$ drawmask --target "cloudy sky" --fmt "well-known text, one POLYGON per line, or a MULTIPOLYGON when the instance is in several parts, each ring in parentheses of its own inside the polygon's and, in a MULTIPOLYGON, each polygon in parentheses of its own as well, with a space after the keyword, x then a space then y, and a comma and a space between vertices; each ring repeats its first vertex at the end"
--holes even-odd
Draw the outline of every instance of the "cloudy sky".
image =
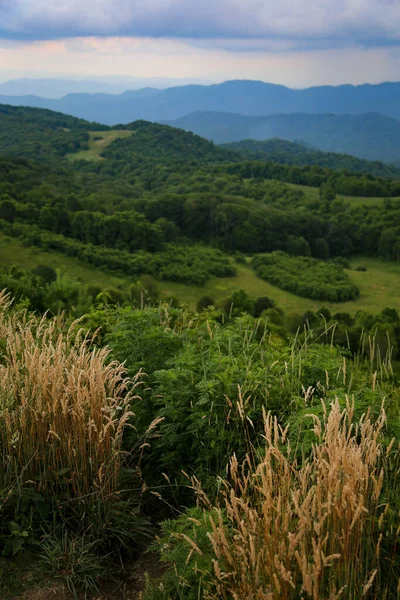
POLYGON ((360 83, 400 80, 400 0, 0 0, 0 80, 16 77, 122 76, 188 78, 207 81, 216 81, 235 78, 259 79, 299 87, 321 84, 360 83))

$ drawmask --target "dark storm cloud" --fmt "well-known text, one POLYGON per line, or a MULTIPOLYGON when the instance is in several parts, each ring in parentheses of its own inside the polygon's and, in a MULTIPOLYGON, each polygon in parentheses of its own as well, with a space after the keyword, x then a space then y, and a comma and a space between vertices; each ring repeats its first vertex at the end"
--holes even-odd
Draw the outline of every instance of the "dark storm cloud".
POLYGON ((117 36, 156 37, 191 39, 200 41, 204 39, 215 40, 216 45, 234 50, 236 39, 239 50, 263 48, 269 42, 271 46, 301 49, 305 47, 334 47, 342 44, 370 46, 399 44, 400 40, 400 0, 202 0, 198 2, 194 0, 65 0, 59 3, 52 0, 0 0, 0 37, 4 39, 25 40, 38 40, 85 36, 117 36))

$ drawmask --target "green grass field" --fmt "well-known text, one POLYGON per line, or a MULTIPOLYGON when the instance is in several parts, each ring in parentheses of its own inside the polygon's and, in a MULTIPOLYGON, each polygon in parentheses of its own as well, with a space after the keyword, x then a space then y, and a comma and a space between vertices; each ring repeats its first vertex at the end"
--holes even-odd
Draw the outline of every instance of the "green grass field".
POLYGON ((67 154, 66 158, 69 160, 86 160, 93 161, 104 160, 100 155, 107 146, 117 139, 129 137, 134 132, 127 130, 110 130, 112 131, 89 132, 90 139, 89 142, 89 148, 90 149, 75 153, 67 154), (101 139, 94 139, 99 138, 101 139))
MULTIPOLYGON (((361 197, 347 196, 338 194, 336 198, 345 200, 345 202, 354 206, 379 206, 383 204, 385 198, 379 197, 361 197)), ((302 190, 308 199, 315 201, 319 201, 319 188, 308 186, 302 186, 302 185, 286 183, 289 187, 302 190)), ((396 198, 391 198, 391 202, 400 202, 400 197, 396 198)))
MULTIPOLYGON (((360 288, 360 297, 354 301, 335 304, 301 298, 280 289, 258 278, 249 265, 235 265, 237 276, 233 278, 213 278, 202 287, 166 282, 159 282, 159 289, 163 294, 174 296, 194 309, 199 298, 206 295, 211 297, 217 302, 229 296, 236 290, 244 288, 251 297, 269 296, 288 313, 303 313, 308 310, 316 311, 323 305, 333 312, 347 312, 354 314, 359 310, 365 310, 373 314, 379 313, 384 307, 392 307, 400 311, 400 263, 388 262, 377 259, 361 257, 352 261, 352 267, 364 266, 368 269, 365 273, 352 270, 347 271, 351 279, 360 288)), ((49 265, 72 278, 79 278, 89 285, 95 285, 103 288, 112 287, 122 289, 127 289, 132 280, 114 275, 110 275, 100 270, 90 268, 76 259, 54 252, 49 253, 34 247, 26 247, 18 240, 0 234, 0 268, 6 268, 14 265, 31 270, 40 264, 49 265)))
POLYGON ((6 236, 0 232, 0 269, 10 267, 14 265, 28 270, 32 270, 39 265, 44 264, 60 270, 62 274, 66 274, 70 277, 80 279, 87 284, 101 287, 102 289, 110 287, 123 289, 128 287, 131 281, 114 275, 110 275, 102 271, 90 268, 83 264, 77 259, 54 252, 47 252, 35 247, 26 247, 19 240, 6 236))
POLYGON ((379 313, 384 307, 393 307, 400 311, 400 263, 392 263, 364 257, 352 261, 352 267, 364 266, 368 269, 365 273, 352 270, 347 271, 351 279, 360 288, 360 296, 357 300, 343 303, 330 303, 305 299, 280 289, 258 278, 250 266, 236 265, 237 277, 231 278, 212 279, 202 288, 171 283, 162 284, 162 291, 166 294, 175 296, 187 304, 190 308, 194 308, 199 297, 207 295, 212 297, 217 302, 230 295, 234 291, 240 288, 244 288, 251 297, 267 296, 273 299, 277 305, 289 313, 303 313, 308 310, 317 311, 323 304, 332 312, 347 312, 354 314, 361 309, 374 314, 379 313))

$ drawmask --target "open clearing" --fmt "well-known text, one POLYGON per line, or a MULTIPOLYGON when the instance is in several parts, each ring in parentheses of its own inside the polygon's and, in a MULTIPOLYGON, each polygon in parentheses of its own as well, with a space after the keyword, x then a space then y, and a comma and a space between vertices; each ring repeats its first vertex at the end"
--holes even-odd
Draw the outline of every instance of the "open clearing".
POLYGON ((36 247, 28 247, 23 245, 21 241, 7 236, 0 232, 0 268, 7 268, 14 265, 21 268, 32 270, 39 265, 48 265, 55 269, 60 269, 61 274, 66 274, 72 278, 78 278, 88 285, 98 286, 103 289, 111 287, 120 289, 127 288, 131 281, 115 275, 111 275, 99 270, 90 268, 78 260, 72 257, 68 257, 63 254, 55 252, 47 252, 36 247))
POLYGON ((89 149, 74 153, 67 154, 66 158, 71 161, 78 160, 86 160, 93 161, 104 160, 100 155, 107 146, 117 139, 124 138, 131 136, 133 132, 129 130, 111 130, 109 131, 89 132, 90 139, 89 142, 89 149))
MULTIPOLYGON (((351 261, 351 267, 363 266, 367 268, 366 273, 352 270, 347 271, 351 279, 360 289, 360 296, 357 300, 343 303, 331 303, 310 300, 296 296, 258 278, 250 266, 234 264, 238 275, 232 278, 212 278, 203 287, 167 282, 158 282, 159 290, 164 294, 176 297, 194 310, 198 299, 204 296, 211 296, 216 303, 229 296, 235 291, 242 288, 252 297, 268 296, 274 300, 277 305, 289 313, 303 313, 308 310, 318 311, 323 304, 332 312, 346 312, 354 314, 361 309, 376 315, 385 307, 392 307, 400 311, 400 263, 371 258, 359 257, 351 261)), ((73 278, 78 278, 87 284, 97 286, 103 289, 111 287, 121 289, 127 289, 132 279, 106 273, 83 264, 77 259, 54 252, 47 252, 35 247, 24 246, 19 240, 0 234, 0 268, 6 268, 14 265, 31 270, 40 264, 46 264, 73 278)))
MULTIPOLYGON (((384 201, 384 197, 363 197, 349 196, 337 194, 337 199, 343 199, 347 203, 353 206, 381 206, 384 201)), ((310 200, 315 201, 319 201, 319 194, 320 196, 319 188, 309 186, 305 186, 296 184, 286 183, 285 185, 295 189, 299 189, 304 192, 305 196, 310 200)), ((389 199, 393 202, 400 202, 400 197, 394 197, 389 199)))
POLYGON ((357 300, 341 303, 331 303, 320 301, 315 301, 299 297, 278 288, 258 278, 250 266, 240 265, 235 265, 237 276, 233 278, 210 279, 202 288, 172 283, 164 283, 162 287, 163 292, 177 297, 191 308, 195 308, 198 298, 206 295, 211 297, 217 302, 230 295, 236 290, 243 287, 251 297, 267 296, 275 301, 277 305, 289 313, 303 313, 308 310, 316 311, 325 305, 331 312, 346 312, 353 314, 360 310, 364 310, 373 314, 378 314, 384 307, 392 307, 400 311, 400 263, 390 263, 377 259, 361 257, 351 261, 352 267, 363 266, 367 268, 367 272, 360 272, 352 270, 346 271, 351 279, 360 288, 360 296, 357 300))

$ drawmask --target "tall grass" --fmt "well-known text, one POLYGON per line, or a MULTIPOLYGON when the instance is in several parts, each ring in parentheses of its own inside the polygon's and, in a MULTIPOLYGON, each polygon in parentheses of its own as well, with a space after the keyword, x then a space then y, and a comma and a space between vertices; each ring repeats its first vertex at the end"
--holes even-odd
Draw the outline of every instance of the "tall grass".
POLYGON ((91 347, 90 339, 77 332, 76 321, 68 329, 62 319, 37 318, 26 313, 10 311, 10 298, 1 292, 0 297, 0 429, 1 486, 6 487, 18 481, 23 485, 32 485, 41 493, 67 494, 71 498, 94 496, 98 498, 112 495, 118 488, 122 459, 121 449, 123 434, 131 417, 130 406, 138 380, 128 380, 124 366, 114 362, 107 363, 108 350, 91 347))
POLYGON ((315 600, 343 598, 350 599, 366 598, 387 599, 396 597, 400 589, 394 560, 396 548, 387 549, 387 539, 395 540, 400 528, 391 532, 387 516, 390 510, 383 498, 384 471, 389 455, 393 455, 392 446, 384 449, 380 442, 386 419, 383 407, 377 421, 373 422, 368 413, 354 423, 354 407, 349 401, 343 411, 336 399, 329 412, 325 406, 322 420, 312 415, 315 440, 310 458, 302 464, 298 464, 288 438, 288 429, 283 429, 271 415, 264 414, 264 449, 262 454, 252 451, 240 465, 235 455, 230 461, 228 478, 221 480, 223 500, 218 509, 218 518, 210 516, 212 529, 210 539, 214 554, 211 582, 204 597, 209 599, 266 600, 309 598, 315 600), (382 544, 386 544, 384 552, 392 555, 382 557, 382 544))

